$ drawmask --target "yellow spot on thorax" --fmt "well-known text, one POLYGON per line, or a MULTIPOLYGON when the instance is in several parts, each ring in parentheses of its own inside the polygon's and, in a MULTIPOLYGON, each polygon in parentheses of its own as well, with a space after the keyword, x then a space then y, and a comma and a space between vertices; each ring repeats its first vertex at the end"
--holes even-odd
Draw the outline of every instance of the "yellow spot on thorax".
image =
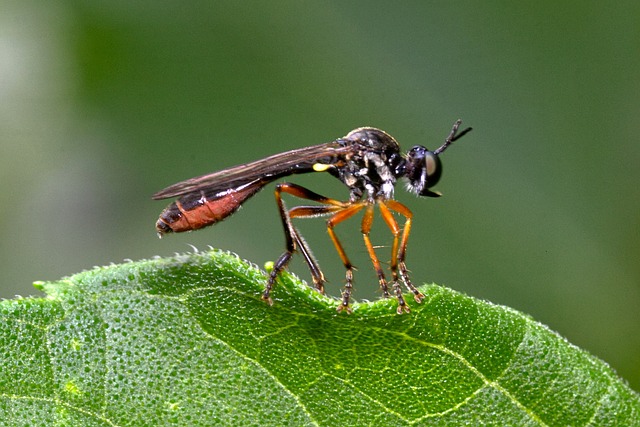
POLYGON ((313 170, 317 172, 323 172, 327 170, 333 166, 329 164, 325 164, 317 163, 313 165, 313 170))

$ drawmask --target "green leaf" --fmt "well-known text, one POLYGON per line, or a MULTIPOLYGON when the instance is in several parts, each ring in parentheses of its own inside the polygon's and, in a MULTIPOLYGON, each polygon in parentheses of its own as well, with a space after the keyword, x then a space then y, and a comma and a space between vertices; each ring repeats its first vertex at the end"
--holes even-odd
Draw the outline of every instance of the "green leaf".
POLYGON ((354 305, 354 314, 336 313, 337 301, 320 295, 288 274, 275 287, 273 307, 259 300, 266 274, 228 254, 215 251, 97 268, 56 282, 36 284, 49 296, 0 302, 0 425, 129 426, 198 425, 279 426, 361 426, 478 425, 549 426, 640 425, 640 397, 604 363, 575 347, 542 325, 513 310, 477 300, 435 285, 422 288, 426 298, 422 304, 411 303, 412 313, 397 316, 393 299, 354 305))

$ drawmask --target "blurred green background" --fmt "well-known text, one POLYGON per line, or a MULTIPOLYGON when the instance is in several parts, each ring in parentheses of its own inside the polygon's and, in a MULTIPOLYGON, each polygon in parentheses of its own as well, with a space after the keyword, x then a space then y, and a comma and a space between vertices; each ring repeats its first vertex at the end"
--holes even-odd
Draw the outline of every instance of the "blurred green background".
MULTIPOLYGON (((394 135, 406 150, 416 144, 437 148, 458 117, 475 130, 443 155, 445 174, 436 189, 444 193, 441 199, 417 199, 398 188, 397 194, 416 214, 407 260, 415 283, 435 282, 527 313, 612 365, 636 390, 640 390, 640 99, 640 3, 635 1, 444 2, 334 1, 211 2, 89 1, 33 2, 0 2, 0 213, 1 297, 36 295, 32 281, 51 280, 99 265, 188 251, 210 245, 232 251, 260 265, 279 256, 285 244, 270 188, 254 197, 234 218, 205 231, 157 239, 153 224, 166 203, 151 200, 151 194, 174 182, 290 149, 332 140, 359 126, 377 126, 394 135)), ((338 296, 344 273, 320 220, 309 220, 300 225, 330 281, 328 292, 338 296)), ((376 285, 359 234, 356 220, 337 228, 359 269, 356 278, 356 298, 377 298, 376 285)), ((336 198, 347 198, 346 188, 326 174, 295 177, 294 181, 336 198)), ((391 241, 379 218, 373 240, 382 246, 391 241)), ((307 281, 310 276, 299 259, 291 269, 307 281)))

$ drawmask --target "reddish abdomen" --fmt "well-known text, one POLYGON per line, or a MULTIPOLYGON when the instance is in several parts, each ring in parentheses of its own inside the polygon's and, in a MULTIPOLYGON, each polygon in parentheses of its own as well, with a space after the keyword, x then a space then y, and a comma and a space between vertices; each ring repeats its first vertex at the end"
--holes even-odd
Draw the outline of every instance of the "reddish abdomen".
POLYGON ((229 190, 212 198, 207 198, 204 191, 183 196, 163 210, 156 224, 156 228, 160 236, 167 233, 189 231, 199 229, 216 223, 224 219, 238 210, 242 203, 261 189, 263 185, 248 185, 241 189, 229 190))

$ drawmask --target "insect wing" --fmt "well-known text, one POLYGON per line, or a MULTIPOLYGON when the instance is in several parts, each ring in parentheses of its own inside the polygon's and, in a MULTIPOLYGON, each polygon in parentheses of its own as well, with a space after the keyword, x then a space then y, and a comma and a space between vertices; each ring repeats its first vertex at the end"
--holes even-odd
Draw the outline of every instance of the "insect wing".
POLYGON ((273 155, 266 158, 186 180, 167 187, 153 195, 154 200, 164 199, 202 191, 211 196, 224 193, 231 189, 245 186, 251 183, 259 182, 264 185, 280 177, 302 173, 312 172, 316 164, 331 165, 337 164, 344 155, 349 152, 350 148, 338 140, 332 142, 289 151, 273 155))

